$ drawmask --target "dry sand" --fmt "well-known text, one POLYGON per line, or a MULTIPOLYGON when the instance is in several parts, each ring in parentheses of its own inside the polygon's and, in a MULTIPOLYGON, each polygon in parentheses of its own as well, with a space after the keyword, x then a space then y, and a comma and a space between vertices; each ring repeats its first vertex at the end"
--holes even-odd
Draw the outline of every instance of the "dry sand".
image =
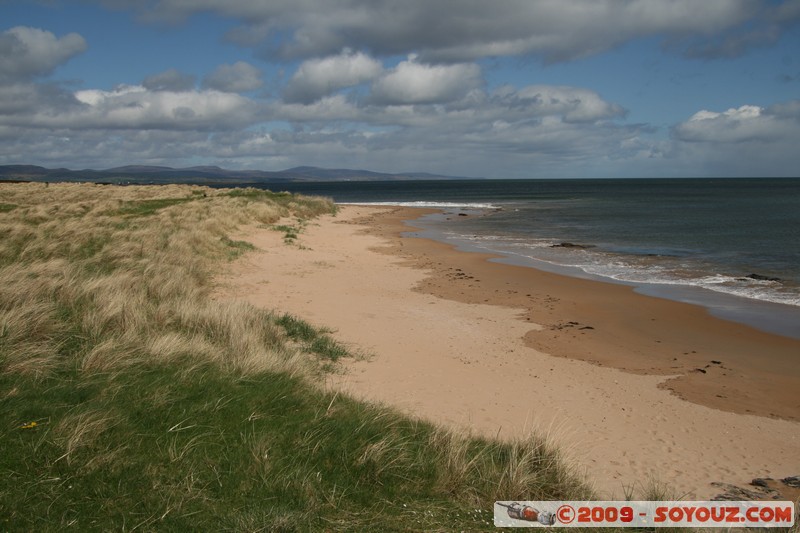
POLYGON ((403 221, 420 214, 406 209, 345 206, 336 217, 324 217, 311 223, 295 245, 283 244, 281 232, 249 227, 241 236, 261 249, 235 263, 221 281, 220 297, 244 299, 260 306, 288 312, 335 331, 336 338, 370 357, 345 363, 345 372, 330 377, 329 386, 366 399, 392 405, 410 414, 491 437, 512 438, 534 431, 548 432, 582 468, 607 497, 622 497, 624 486, 640 485, 651 477, 669 484, 686 498, 705 498, 721 492, 710 481, 744 484, 756 477, 780 478, 800 473, 800 343, 713 318, 701 308, 635 294, 629 287, 563 277, 532 269, 487 262, 487 256, 454 251, 450 246, 422 239, 399 237, 403 221))

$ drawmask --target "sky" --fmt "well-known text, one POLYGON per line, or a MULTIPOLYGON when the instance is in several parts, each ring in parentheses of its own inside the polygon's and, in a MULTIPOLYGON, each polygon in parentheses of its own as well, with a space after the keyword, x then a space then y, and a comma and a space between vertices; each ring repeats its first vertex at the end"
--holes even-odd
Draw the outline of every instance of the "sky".
POLYGON ((131 164, 181 167, 215 165, 231 169, 280 170, 302 165, 393 172, 425 172, 468 177, 509 178, 800 176, 800 0, 5 0, 0 0, 0 164, 32 164, 53 167, 102 169, 131 164))

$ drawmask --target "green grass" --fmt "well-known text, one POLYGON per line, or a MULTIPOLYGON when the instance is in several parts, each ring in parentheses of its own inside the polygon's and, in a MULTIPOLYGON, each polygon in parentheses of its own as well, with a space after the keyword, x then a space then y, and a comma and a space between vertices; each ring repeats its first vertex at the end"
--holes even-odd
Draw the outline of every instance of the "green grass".
POLYGON ((279 225, 275 225, 271 226, 271 229, 284 233, 284 242, 287 244, 291 244, 295 242, 298 237, 299 232, 301 231, 300 228, 290 225, 283 224, 279 225))
POLYGON ((256 250, 255 246, 248 242, 239 240, 232 240, 226 236, 221 237, 222 242, 228 249, 228 259, 232 261, 248 251, 256 250))
POLYGON ((224 193, 228 196, 234 198, 244 198, 257 201, 259 200, 280 201, 290 200, 294 197, 291 193, 285 192, 275 192, 267 190, 251 188, 237 188, 224 193))
POLYGON ((288 314, 284 314, 276 319, 275 323, 283 328, 290 339, 300 343, 304 346, 306 350, 324 359, 335 362, 344 357, 351 355, 346 347, 345 347, 329 335, 330 331, 323 328, 315 328, 305 321, 292 316, 288 314))
MULTIPOLYGON (((278 205, 293 208, 297 213, 301 215, 300 220, 307 218, 307 214, 303 213, 302 205, 304 196, 283 191, 277 192, 268 190, 252 188, 236 188, 221 193, 229 198, 240 198, 255 202, 269 202, 278 205)), ((330 202, 332 213, 334 214, 338 211, 338 207, 328 199, 324 199, 330 202)))
MULTIPOLYGON (((379 437, 382 427, 361 427, 358 411, 351 404, 327 414, 318 409, 324 403, 299 382, 286 376, 265 374, 243 380, 221 375, 213 368, 195 368, 189 375, 174 367, 135 367, 110 379, 102 376, 90 382, 69 373, 53 377, 40 384, 3 381, 4 390, 15 390, 14 397, 3 400, 3 410, 10 423, 2 435, 4 451, 0 464, 6 479, 0 498, 0 516, 4 516, 4 528, 55 530, 69 525, 77 530, 117 529, 121 526, 193 531, 201 523, 204 530, 238 529, 243 519, 256 517, 263 527, 282 523, 305 530, 323 529, 326 523, 374 504, 377 483, 357 483, 365 475, 379 482, 382 476, 352 461, 370 441, 379 437), (337 490, 347 491, 346 506, 334 505, 337 490), (359 431, 361 437, 353 440, 345 432, 359 431), (32 421, 38 421, 37 427, 21 429, 32 421), (348 466, 341 459, 350 458, 348 466)), ((423 467, 417 480, 431 485, 423 467)), ((381 496, 385 501, 397 496, 392 489, 381 496)))
MULTIPOLYGON (((192 365, 190 371, 180 364, 160 365, 140 364, 112 374, 100 374, 89 379, 67 368, 41 381, 2 376, 0 386, 7 393, 0 403, 3 413, 0 501, 3 530, 103 530, 138 527, 163 530, 239 530, 256 525, 267 530, 302 531, 342 530, 359 531, 421 531, 433 528, 491 530, 491 502, 519 457, 510 447, 479 440, 453 444, 469 460, 456 469, 445 459, 452 445, 436 428, 338 395, 320 392, 298 378, 284 374, 262 373, 245 378, 219 371, 214 365, 192 365)), ((555 472, 553 481, 541 476, 542 492, 553 490, 552 497, 568 497, 570 488, 555 472)), ((552 458, 544 447, 541 455, 527 461, 544 472, 552 468, 552 458)))
POLYGON ((592 494, 548 442, 536 437, 506 444, 456 434, 320 388, 323 376, 351 353, 328 331, 281 312, 210 298, 216 273, 230 260, 252 249, 251 244, 228 237, 243 224, 271 224, 292 216, 301 227, 307 218, 336 211, 330 201, 253 190, 231 191, 172 186, 130 187, 22 184, 1 186, 0 192, 19 207, 0 218, 0 459, 0 531, 198 530, 207 531, 491 531, 491 506, 495 499, 587 499, 592 494))
POLYGON ((13 210, 17 207, 15 204, 12 204, 0 203, 0 213, 5 213, 9 212, 13 210))
POLYGON ((270 229, 284 233, 284 244, 296 244, 300 233, 304 231, 307 224, 306 219, 298 218, 294 224, 279 224, 268 226, 270 229))

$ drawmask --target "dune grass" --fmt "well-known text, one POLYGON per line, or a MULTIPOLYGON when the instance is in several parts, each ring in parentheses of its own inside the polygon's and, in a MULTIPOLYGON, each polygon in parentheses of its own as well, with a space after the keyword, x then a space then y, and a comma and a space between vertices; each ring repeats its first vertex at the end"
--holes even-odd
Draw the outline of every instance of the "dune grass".
POLYGON ((220 190, 187 186, 104 186, 83 184, 0 184, 1 205, 0 215, 0 529, 32 531, 81 530, 382 531, 492 530, 492 503, 497 499, 588 499, 592 493, 547 440, 533 436, 517 443, 500 443, 456 434, 400 415, 391 410, 323 391, 316 384, 348 351, 327 332, 296 317, 238 302, 218 302, 211 298, 214 276, 227 262, 252 249, 252 244, 228 237, 242 224, 274 225, 288 216, 301 221, 336 210, 331 201, 252 189, 220 190))

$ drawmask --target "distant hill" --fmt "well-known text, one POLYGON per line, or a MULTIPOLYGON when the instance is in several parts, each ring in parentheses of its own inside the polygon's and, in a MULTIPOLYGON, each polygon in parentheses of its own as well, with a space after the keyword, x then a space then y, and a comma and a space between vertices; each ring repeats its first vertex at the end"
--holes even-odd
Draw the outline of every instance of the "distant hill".
POLYGON ((51 169, 32 165, 0 165, 0 181, 32 181, 55 182, 63 181, 72 182, 94 182, 124 184, 163 184, 167 183, 231 185, 290 182, 353 181, 426 180, 460 179, 455 177, 423 173, 383 173, 364 170, 342 169, 330 169, 307 166, 302 166, 280 171, 238 170, 229 170, 214 166, 199 166, 184 168, 176 168, 160 166, 131 165, 102 170, 87 169, 73 170, 62 168, 51 169))

